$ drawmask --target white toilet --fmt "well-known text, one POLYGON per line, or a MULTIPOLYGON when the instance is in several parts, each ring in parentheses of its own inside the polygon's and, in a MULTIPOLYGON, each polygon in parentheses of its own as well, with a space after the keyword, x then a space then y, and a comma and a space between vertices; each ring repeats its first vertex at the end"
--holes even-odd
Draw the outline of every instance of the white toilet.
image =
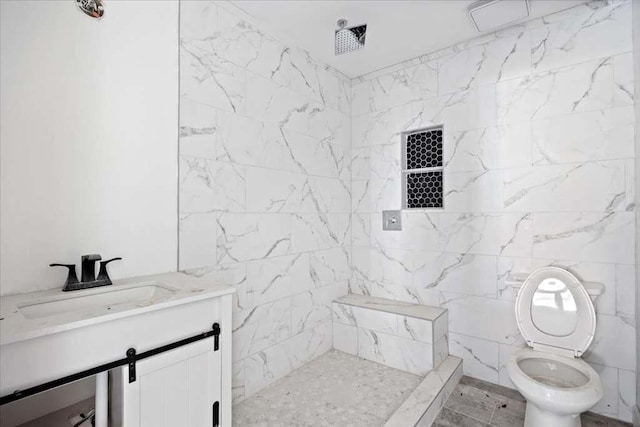
POLYGON ((533 272, 525 281, 518 294, 515 305, 518 328, 530 349, 523 349, 513 354, 508 363, 508 370, 510 379, 527 400, 525 420, 525 427, 581 427, 580 415, 597 404, 604 395, 600 377, 581 357, 593 340, 596 326, 595 310, 591 298, 582 283, 571 272, 555 267, 546 267, 533 272))

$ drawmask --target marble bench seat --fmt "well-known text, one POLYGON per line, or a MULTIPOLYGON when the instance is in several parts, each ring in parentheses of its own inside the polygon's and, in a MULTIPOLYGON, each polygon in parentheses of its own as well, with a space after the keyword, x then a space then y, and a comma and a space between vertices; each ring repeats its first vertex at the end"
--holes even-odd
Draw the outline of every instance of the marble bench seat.
POLYGON ((349 294, 333 301, 333 345, 335 349, 397 369, 423 376, 433 369, 437 368, 448 355, 448 318, 446 309, 354 294, 349 294))

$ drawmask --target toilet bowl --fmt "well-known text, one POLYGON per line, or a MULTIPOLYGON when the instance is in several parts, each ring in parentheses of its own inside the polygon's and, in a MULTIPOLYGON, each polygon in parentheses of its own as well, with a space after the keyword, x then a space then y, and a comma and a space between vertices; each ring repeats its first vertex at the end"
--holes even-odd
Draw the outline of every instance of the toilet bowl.
POLYGON ((516 316, 519 329, 529 348, 518 351, 511 356, 507 366, 510 379, 527 400, 525 419, 525 427, 581 427, 580 414, 595 406, 603 397, 603 389, 599 375, 580 357, 592 342, 596 324, 593 303, 580 281, 568 271, 555 267, 546 267, 536 271, 527 278, 519 292, 516 301, 516 316))

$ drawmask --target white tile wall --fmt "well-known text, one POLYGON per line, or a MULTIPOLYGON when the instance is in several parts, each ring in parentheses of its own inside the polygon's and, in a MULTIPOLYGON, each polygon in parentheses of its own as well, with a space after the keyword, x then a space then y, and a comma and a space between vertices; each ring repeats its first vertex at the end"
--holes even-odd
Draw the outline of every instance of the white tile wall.
POLYGON ((331 301, 347 293, 350 275, 349 262, 351 197, 350 192, 350 82, 339 73, 313 59, 304 51, 280 40, 230 4, 222 2, 182 0, 181 4, 180 81, 180 269, 236 287, 233 332, 233 381, 234 401, 240 401, 332 347, 331 301))
MULTIPOLYGON (((586 359, 606 371, 606 403, 597 410, 629 421, 633 388, 625 378, 636 370, 633 344, 634 248, 634 132, 630 0, 588 4, 457 45, 351 81, 280 38, 226 3, 183 0, 181 5, 180 160, 180 268, 236 286, 234 325, 234 394, 239 401, 328 348, 327 342, 352 353, 357 351, 358 330, 354 324, 331 322, 328 300, 346 291, 448 308, 451 352, 464 358, 468 374, 510 386, 505 364, 510 354, 523 344, 512 313, 515 290, 506 285, 507 276, 549 264, 567 267, 584 280, 603 282, 607 291, 597 300, 598 335, 586 359), (382 232, 380 210, 400 208, 400 132, 436 124, 445 124, 445 209, 403 212, 403 232, 382 232)), ((386 342, 389 325, 375 323, 359 334, 369 340, 375 332, 386 342)), ((423 333, 396 321, 397 335, 423 333)))
POLYGON ((505 368, 510 355, 524 344, 515 323, 514 306, 516 290, 506 284, 508 277, 550 264, 567 268, 584 280, 604 283, 606 291, 596 302, 598 317, 596 338, 585 358, 602 372, 606 397, 595 411, 629 421, 634 394, 631 379, 636 369, 633 299, 635 294, 634 241, 635 231, 633 71, 631 56, 631 1, 591 3, 442 50, 353 81, 352 118, 352 292, 448 308, 450 353, 463 358, 466 374, 512 387, 505 368), (444 124, 445 209, 403 212, 403 232, 382 232, 381 209, 399 209, 400 132, 432 124, 444 124), (403 77, 410 73, 426 70, 413 88, 403 77))

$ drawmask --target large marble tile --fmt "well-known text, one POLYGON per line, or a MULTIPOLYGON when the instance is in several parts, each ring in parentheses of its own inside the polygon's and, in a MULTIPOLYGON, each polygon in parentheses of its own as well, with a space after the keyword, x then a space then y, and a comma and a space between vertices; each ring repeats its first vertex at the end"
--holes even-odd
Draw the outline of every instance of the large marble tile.
POLYGON ((354 312, 354 306, 334 301, 332 304, 332 319, 334 323, 338 323, 350 326, 358 327, 357 322, 354 312))
POLYGON ((455 333, 495 342, 516 345, 523 341, 516 323, 514 307, 512 302, 470 295, 442 292, 442 300, 440 306, 448 309, 449 331, 455 333))
POLYGON ((317 327, 294 336, 290 339, 255 354, 245 359, 245 392, 248 397, 268 385, 281 378, 310 361, 325 353, 331 349, 331 325, 328 321, 317 327))
POLYGON ((439 216, 440 249, 449 252, 455 252, 494 255, 531 256, 533 240, 532 235, 533 223, 531 215, 527 213, 477 214, 455 214, 443 213, 439 216))
POLYGON ((343 324, 334 321, 332 324, 333 328, 333 348, 356 356, 358 347, 357 343, 358 333, 357 327, 343 324))
POLYGON ((477 114, 468 120, 477 119, 479 106, 475 104, 480 103, 477 92, 458 96, 447 96, 446 99, 432 98, 422 101, 417 101, 375 112, 352 117, 351 142, 353 147, 362 147, 385 144, 396 143, 400 141, 400 136, 402 132, 440 124, 443 119, 442 113, 444 103, 448 108, 448 117, 452 120, 462 117, 467 113, 476 109, 477 114))
POLYGON ((617 2, 594 9, 590 15, 575 14, 566 18, 531 30, 532 63, 535 70, 547 70, 608 56, 617 53, 629 52, 632 48, 631 41, 631 2, 617 2))
POLYGON ((521 346, 516 346, 505 344, 499 343, 499 379, 498 384, 502 386, 507 387, 512 389, 516 389, 516 387, 511 380, 510 376, 508 372, 508 365, 510 360, 514 353, 522 349, 526 345, 522 344, 521 346))
POLYGON ((217 257, 219 263, 225 263, 267 258, 269 257, 288 254, 291 248, 292 233, 291 228, 291 217, 287 214, 229 214, 223 213, 218 216, 217 245, 217 257))
POLYGON ((436 214, 426 211, 402 211, 401 216, 402 226, 402 230, 397 231, 393 230, 383 230, 383 221, 381 213, 375 213, 370 216, 371 224, 370 228, 371 232, 371 245, 383 248, 394 248, 410 250, 438 250, 440 233, 439 234, 438 225, 440 214, 436 214))
POLYGON ((514 123, 514 124, 485 128, 448 132, 444 132, 444 166, 447 172, 459 172, 482 171, 518 167, 525 167, 531 165, 531 125, 527 123, 514 123))
POLYGON ((635 298, 636 292, 635 277, 636 271, 634 265, 616 265, 615 270, 616 280, 615 295, 616 293, 615 306, 615 311, 601 314, 613 314, 630 319, 635 319, 635 298))
POLYGON ((219 7, 218 16, 217 31, 211 36, 206 39, 209 44, 209 48, 223 60, 228 61, 265 77, 269 77, 270 73, 277 68, 280 56, 286 48, 281 42, 270 36, 259 28, 245 16, 237 10, 227 7, 223 4, 219 7))
POLYGON ((290 314, 291 306, 291 300, 287 298, 273 302, 254 307, 250 309, 240 311, 233 313, 233 360, 237 361, 248 356, 279 343, 287 339, 291 336, 291 318, 290 314))
POLYGON ((400 317, 396 314, 354 306, 351 307, 351 312, 355 321, 355 325, 360 328, 364 328, 373 331, 393 335, 398 335, 398 318, 400 317))
POLYGON ((593 61, 497 83, 496 87, 497 121, 501 124, 542 119, 564 114, 610 108, 619 104, 614 101, 614 68, 612 59, 609 57, 593 61))
POLYGON ((211 265, 201 268, 185 270, 184 273, 197 277, 203 278, 214 283, 227 286, 232 286, 237 290, 233 295, 233 312, 246 309, 252 306, 247 290, 247 282, 246 263, 240 261, 239 263, 216 265, 211 265))
POLYGON ((247 212, 257 213, 266 212, 274 213, 283 212, 297 212, 301 209, 303 189, 307 179, 305 175, 269 169, 250 167, 246 167, 246 208, 247 212))
POLYGON ((183 0, 180 4, 180 34, 182 38, 187 39, 203 40, 209 37, 215 36, 218 26, 218 7, 215 1, 187 0, 183 0))
POLYGON ((393 175, 384 179, 372 179, 365 181, 351 181, 351 198, 352 212, 357 213, 376 213, 385 210, 390 210, 401 209, 402 190, 401 179, 399 175, 393 175))
POLYGON ((371 178, 383 179, 395 174, 399 174, 401 170, 401 150, 400 137, 397 140, 387 144, 375 145, 368 147, 355 148, 351 150, 351 179, 356 180, 365 180, 371 178))
POLYGON ((353 213, 351 216, 351 233, 352 239, 351 244, 354 246, 370 246, 371 242, 370 237, 370 219, 371 215, 364 213, 353 213))
POLYGON ((212 159, 216 159, 216 140, 218 131, 217 122, 217 115, 218 111, 214 108, 203 104, 191 101, 186 98, 180 100, 180 118, 179 141, 179 149, 180 155, 202 158, 212 159))
POLYGON ((225 61, 220 61, 216 54, 211 52, 207 43, 199 41, 181 39, 180 44, 180 92, 181 98, 207 105, 222 110, 240 114, 244 112, 247 99, 246 84, 253 80, 247 77, 247 73, 245 69, 225 61))
POLYGON ((244 363, 244 359, 236 362, 232 363, 232 398, 234 404, 244 400, 245 396, 245 386, 244 363))
POLYGON ((434 343, 434 322, 427 320, 406 316, 398 316, 397 323, 397 328, 398 330, 397 335, 400 337, 428 343, 434 343))
POLYGON ((628 345, 634 342, 635 336, 635 329, 634 324, 631 319, 606 315, 597 315, 597 325, 594 340, 583 356, 586 361, 593 363, 611 367, 619 368, 631 371, 635 369, 636 362, 635 357, 636 350, 634 345, 628 345))
POLYGON ((274 81, 295 91, 309 98, 319 102, 323 101, 318 72, 318 65, 311 57, 308 52, 296 47, 287 47, 282 50, 277 67, 272 70, 269 77, 274 81))
POLYGON ((351 109, 351 114, 355 116, 386 109, 411 102, 433 97, 437 95, 438 83, 437 63, 424 63, 415 66, 388 73, 354 85, 351 109))
POLYGON ((625 164, 623 160, 602 162, 578 163, 563 165, 537 166, 520 169, 508 169, 504 171, 504 208, 513 211, 542 212, 591 211, 602 212, 607 211, 622 210, 626 209, 625 164))
POLYGON ((455 92, 447 95, 441 96, 439 100, 442 111, 441 116, 444 127, 450 131, 457 130, 457 131, 470 129, 491 127, 496 125, 496 86, 492 84, 455 92))
POLYGON ((503 206, 502 195, 502 170, 486 170, 477 172, 444 173, 444 207, 447 212, 500 212, 503 206))
POLYGON ((301 206, 298 208, 300 212, 310 212, 317 213, 321 212, 330 213, 350 213, 351 204, 350 189, 348 185, 337 179, 310 176, 306 179, 302 191, 301 206))
POLYGON ((618 411, 618 369, 592 363, 590 365, 599 375, 604 391, 604 396, 591 410, 594 412, 611 417, 617 417, 618 411))
POLYGON ((497 289, 496 271, 497 267, 497 258, 493 256, 488 256, 459 253, 435 252, 421 252, 413 253, 414 274, 413 279, 414 287, 418 289, 427 289, 442 292, 452 292, 496 298, 497 289))
POLYGON ((343 295, 347 292, 347 282, 340 282, 332 285, 314 289, 298 294, 292 297, 292 309, 291 314, 293 333, 300 333, 306 330, 312 329, 326 322, 332 322, 332 301, 336 298, 343 295))
POLYGON ((381 333, 361 328, 358 328, 358 356, 393 368, 419 375, 426 375, 428 371, 432 369, 431 344, 424 343, 417 341, 400 338, 396 336, 381 333))
POLYGON ((439 60, 438 86, 440 94, 444 94, 466 90, 472 87, 529 74, 531 67, 531 54, 529 33, 521 27, 518 31, 508 37, 504 37, 488 43, 462 50, 439 60))
POLYGON ((440 366, 449 356, 449 336, 450 335, 446 334, 434 341, 436 342, 433 345, 433 367, 436 368, 440 366))
POLYGON ((310 99, 286 87, 281 86, 269 80, 256 76, 246 81, 246 110, 249 117, 266 122, 277 124, 285 129, 296 132, 315 138, 331 138, 341 134, 348 135, 349 118, 345 114, 310 99))
POLYGON ((279 131, 286 150, 285 155, 294 166, 295 171, 311 175, 335 178, 345 177, 348 172, 349 154, 342 140, 348 137, 337 134, 322 138, 313 137, 290 129, 280 128, 279 131))
POLYGON ((321 213, 315 214, 309 213, 291 214, 291 237, 292 241, 291 246, 293 252, 302 252, 334 248, 343 246, 350 239, 349 214, 331 214, 321 213))
POLYGON ((633 108, 629 106, 553 117, 532 122, 532 160, 534 164, 550 164, 582 162, 626 158, 632 158, 634 154, 634 126, 635 120, 633 108))
POLYGON ((256 119, 249 118, 236 114, 218 111, 217 115, 218 125, 216 131, 216 156, 218 160, 251 165, 294 172, 300 172, 295 163, 279 128, 276 124, 266 123, 256 119))
POLYGON ((632 105, 635 98, 635 87, 633 54, 629 52, 621 55, 617 55, 613 58, 614 64, 614 76, 615 86, 614 101, 616 105, 632 105))
POLYGON ((244 167, 235 164, 185 156, 181 156, 179 165, 180 175, 180 213, 203 213, 216 211, 239 212, 244 212, 245 208, 246 186, 244 167))
POLYGON ((413 276, 413 258, 412 253, 403 250, 367 248, 354 247, 352 250, 352 281, 356 283, 361 282, 369 288, 372 296, 395 299, 391 296, 395 291, 388 289, 397 287, 402 288, 411 288, 413 276))
POLYGON ((533 253, 534 257, 564 259, 578 259, 586 261, 617 262, 630 264, 634 262, 633 258, 634 248, 633 238, 634 234, 634 224, 633 213, 624 212, 616 213, 533 213, 534 240, 533 253))
POLYGON ((294 254, 251 261, 247 261, 247 290, 249 297, 253 304, 257 305, 294 295, 312 288, 313 284, 310 275, 310 264, 308 254, 294 254))
POLYGON ((494 342, 479 339, 454 333, 449 333, 449 348, 452 355, 459 357, 463 359, 463 368, 465 375, 495 383, 499 383, 499 344, 494 342))
POLYGON ((350 278, 351 272, 349 262, 349 254, 347 249, 343 247, 317 251, 309 253, 310 263, 310 274, 313 284, 317 287, 334 283, 346 281, 350 278))
POLYGON ((626 422, 632 422, 634 406, 635 406, 636 398, 635 373, 631 371, 627 371, 620 369, 618 371, 619 375, 618 380, 618 413, 616 418, 626 422))

